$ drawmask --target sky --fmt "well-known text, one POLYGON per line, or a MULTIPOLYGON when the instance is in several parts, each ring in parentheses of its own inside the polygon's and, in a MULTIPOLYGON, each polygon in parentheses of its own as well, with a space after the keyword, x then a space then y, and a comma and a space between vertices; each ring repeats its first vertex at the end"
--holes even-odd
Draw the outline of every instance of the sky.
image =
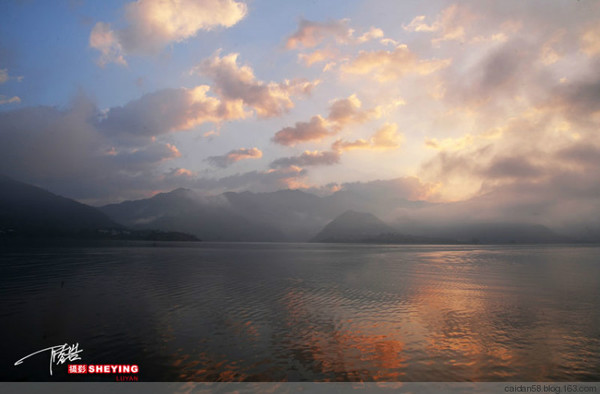
POLYGON ((571 221, 600 216, 600 144, 597 137, 600 123, 600 1, 408 1, 359 0, 305 1, 232 0, 44 1, 25 0, 0 2, 0 173, 93 205, 143 198, 184 186, 207 194, 244 190, 263 192, 291 188, 325 194, 352 186, 386 182, 403 198, 436 202, 471 201, 469 208, 571 221))

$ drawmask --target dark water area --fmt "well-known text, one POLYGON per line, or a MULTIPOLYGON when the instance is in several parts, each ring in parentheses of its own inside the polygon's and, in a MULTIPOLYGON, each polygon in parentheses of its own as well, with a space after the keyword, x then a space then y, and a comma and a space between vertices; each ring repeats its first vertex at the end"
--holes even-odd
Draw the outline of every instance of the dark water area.
POLYGON ((49 376, 49 353, 38 354, 15 366, 17 360, 38 350, 65 343, 78 343, 83 364, 137 364, 141 381, 600 381, 600 247, 587 245, 433 246, 397 246, 318 244, 160 243, 120 243, 2 248, 0 260, 0 313, 2 344, 0 378, 5 381, 36 381, 115 380, 115 375, 68 375, 67 363, 53 366, 53 375, 49 376))

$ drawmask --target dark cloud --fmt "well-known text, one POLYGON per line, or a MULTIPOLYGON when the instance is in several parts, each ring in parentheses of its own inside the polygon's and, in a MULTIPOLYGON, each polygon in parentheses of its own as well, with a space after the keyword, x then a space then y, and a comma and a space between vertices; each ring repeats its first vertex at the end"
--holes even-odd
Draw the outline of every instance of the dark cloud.
POLYGON ((491 178, 531 178, 540 176, 543 172, 541 168, 532 164, 526 157, 520 156, 515 156, 511 157, 496 157, 489 166, 483 172, 483 176, 491 178))
POLYGON ((216 156, 212 156, 207 159, 210 164, 217 167, 225 168, 238 161, 246 159, 257 159, 262 157, 262 152, 257 148, 241 148, 239 149, 233 150, 224 155, 216 156))
POLYGON ((325 151, 321 152, 317 151, 304 151, 301 155, 276 159, 270 165, 271 168, 282 168, 293 166, 305 167, 306 166, 325 166, 337 164, 339 163, 340 157, 339 153, 334 151, 325 151))

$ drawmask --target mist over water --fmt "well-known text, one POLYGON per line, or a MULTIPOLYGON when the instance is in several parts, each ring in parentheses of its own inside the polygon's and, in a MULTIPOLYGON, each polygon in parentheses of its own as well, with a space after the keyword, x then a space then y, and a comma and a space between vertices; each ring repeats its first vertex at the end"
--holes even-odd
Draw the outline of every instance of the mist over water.
POLYGON ((48 355, 33 356, 18 367, 12 364, 23 356, 49 346, 79 342, 84 364, 139 364, 140 380, 151 381, 520 381, 600 381, 600 270, 598 246, 549 246, 397 246, 317 244, 249 244, 239 243, 159 244, 130 243, 125 245, 5 248, 0 258, 0 315, 3 344, 1 376, 2 380, 114 380, 114 376, 68 376, 65 365, 54 366, 54 376, 48 376, 48 355))

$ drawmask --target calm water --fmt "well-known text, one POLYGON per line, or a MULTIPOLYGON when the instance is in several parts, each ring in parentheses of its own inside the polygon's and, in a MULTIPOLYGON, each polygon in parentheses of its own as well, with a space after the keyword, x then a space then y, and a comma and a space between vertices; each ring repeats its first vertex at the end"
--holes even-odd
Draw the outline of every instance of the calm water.
MULTIPOLYGON (((54 376, 49 377, 47 354, 36 355, 17 367, 12 363, 28 354, 52 345, 79 342, 84 364, 139 364, 140 380, 255 381, 600 381, 600 248, 592 246, 392 246, 289 244, 161 244, 154 246, 131 243, 127 246, 4 248, 0 259, 0 314, 2 341, 2 363, 0 377, 4 380, 78 380, 62 365, 54 367, 54 376)), ((95 379, 114 380, 114 376, 95 379)))

